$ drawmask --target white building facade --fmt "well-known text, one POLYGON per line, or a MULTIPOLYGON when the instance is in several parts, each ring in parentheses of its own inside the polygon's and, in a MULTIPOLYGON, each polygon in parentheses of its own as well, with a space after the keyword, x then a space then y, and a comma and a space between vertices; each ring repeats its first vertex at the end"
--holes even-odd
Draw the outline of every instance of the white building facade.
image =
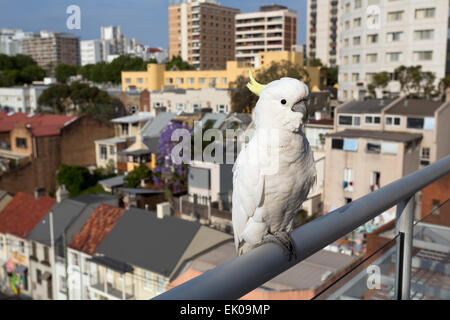
POLYGON ((0 88, 0 107, 9 111, 20 112, 36 112, 38 105, 38 100, 43 91, 49 87, 47 86, 25 86, 21 87, 14 87, 0 88))
POLYGON ((339 56, 337 51, 339 38, 339 1, 343 0, 308 0, 307 7, 307 39, 306 54, 308 59, 316 58, 321 60, 324 65, 335 67, 338 63, 339 56))
POLYGON ((103 49, 102 42, 99 40, 87 40, 83 41, 80 41, 80 49, 81 65, 83 66, 89 64, 95 64, 100 62, 103 61, 103 49))
MULTIPOLYGON (((409 66, 421 65, 423 71, 428 71, 435 74, 437 81, 445 77, 447 56, 449 0, 345 0, 340 3, 340 17, 339 26, 341 33, 338 49, 340 59, 338 97, 340 101, 346 101, 359 96, 371 82, 374 74, 384 71, 392 74, 396 68, 402 65, 409 66)), ((392 81, 386 90, 395 93, 401 91, 398 82, 392 81)))
POLYGON ((297 23, 298 17, 297 13, 285 7, 273 5, 274 6, 265 6, 261 7, 260 11, 248 13, 236 14, 236 21, 236 60, 248 62, 255 67, 260 67, 259 52, 274 51, 290 51, 292 47, 297 44, 297 23))

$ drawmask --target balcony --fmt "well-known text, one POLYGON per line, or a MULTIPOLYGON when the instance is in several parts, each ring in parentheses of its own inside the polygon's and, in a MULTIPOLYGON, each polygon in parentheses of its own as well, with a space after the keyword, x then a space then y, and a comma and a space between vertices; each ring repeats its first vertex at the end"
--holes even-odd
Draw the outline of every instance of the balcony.
MULTIPOLYGON (((375 250, 356 266, 335 280, 312 299, 318 298, 357 268, 390 245, 391 249, 388 268, 391 273, 381 270, 381 280, 390 287, 390 298, 401 300, 409 300, 419 289, 442 299, 449 299, 450 292, 448 286, 448 245, 450 241, 450 229, 446 226, 446 233, 440 233, 435 230, 427 230, 422 221, 426 216, 414 224, 415 194, 450 173, 450 155, 432 164, 347 204, 294 230, 290 235, 294 244, 296 257, 291 260, 280 247, 272 243, 264 244, 241 256, 221 266, 211 270, 156 297, 155 300, 217 300, 238 299, 324 248, 328 246, 396 206, 395 227, 391 232, 391 239, 375 250), (436 289, 436 281, 429 283, 430 288, 424 288, 424 279, 432 279, 433 275, 418 269, 417 248, 425 250, 420 254, 425 255, 429 254, 428 264, 434 264, 436 271, 445 271, 437 281, 441 281, 441 287, 436 289), (433 260, 432 250, 438 252, 438 258, 433 260), (436 240, 431 244, 424 240, 430 238, 436 240)), ((431 214, 450 203, 448 198, 441 206, 432 208, 431 214)), ((351 280, 343 286, 343 291, 352 285, 351 280)))

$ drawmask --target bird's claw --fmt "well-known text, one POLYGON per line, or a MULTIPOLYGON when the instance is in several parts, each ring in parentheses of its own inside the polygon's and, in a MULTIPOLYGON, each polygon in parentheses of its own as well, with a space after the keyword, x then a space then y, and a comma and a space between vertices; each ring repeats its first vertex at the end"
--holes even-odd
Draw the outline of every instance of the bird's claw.
POLYGON ((274 243, 280 246, 283 250, 288 256, 288 261, 291 261, 292 259, 296 260, 297 258, 295 246, 291 238, 287 232, 276 232, 273 234, 269 234, 264 237, 262 243, 261 241, 260 245, 267 243, 274 243))

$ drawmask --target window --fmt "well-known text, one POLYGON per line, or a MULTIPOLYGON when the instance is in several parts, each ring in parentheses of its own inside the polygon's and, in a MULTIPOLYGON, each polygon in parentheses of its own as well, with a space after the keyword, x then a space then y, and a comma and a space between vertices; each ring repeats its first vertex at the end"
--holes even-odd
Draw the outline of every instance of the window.
POLYGON ((20 244, 20 252, 23 253, 25 252, 25 245, 24 241, 20 241, 19 246, 20 244))
POLYGON ((121 129, 122 135, 128 135, 129 133, 128 127, 129 128, 128 124, 124 123, 122 124, 121 125, 121 129))
POLYGON ((361 37, 359 36, 355 37, 353 37, 353 45, 356 46, 360 45, 361 43, 361 37))
POLYGON ((0 250, 3 250, 4 242, 3 236, 1 234, 0 236, 0 250))
POLYGON ((195 82, 195 78, 190 77, 190 78, 187 79, 187 83, 190 84, 194 84, 195 82))
POLYGON ((344 171, 344 178, 343 187, 344 191, 352 192, 353 190, 353 169, 345 168, 344 171))
POLYGON ((345 65, 348 64, 349 60, 348 56, 344 56, 344 63, 345 65))
POLYGON ((193 104, 193 111, 195 112, 199 111, 199 110, 201 106, 200 104, 193 104))
POLYGON ((365 124, 380 124, 380 116, 365 116, 365 124))
POLYGON ((76 266, 79 266, 79 258, 77 254, 73 253, 72 254, 72 264, 76 266))
POLYGON ((198 83, 201 84, 205 84, 206 80, 205 78, 201 77, 202 78, 198 78, 198 83))
POLYGON ((387 16, 387 20, 388 22, 401 21, 403 18, 404 11, 397 11, 393 12, 389 12, 387 16))
POLYGON ((337 149, 342 150, 343 148, 344 140, 342 139, 332 139, 332 149, 337 149))
POLYGON ((377 34, 372 34, 367 36, 367 43, 370 44, 374 44, 378 42, 378 39, 379 35, 377 34))
POLYGON ((338 124, 341 125, 356 126, 360 126, 360 116, 348 116, 340 115, 339 118, 338 124))
POLYGON ((362 7, 362 0, 355 0, 354 7, 354 9, 358 9, 362 7))
POLYGON ((138 84, 142 84, 143 83, 143 79, 141 78, 137 78, 137 82, 138 84))
POLYGON ((407 128, 418 129, 423 129, 424 127, 424 118, 407 118, 407 128))
POLYGON ((387 42, 397 42, 402 40, 403 38, 403 32, 389 32, 391 33, 387 33, 387 42))
POLYGON ((376 63, 377 61, 377 55, 376 53, 374 54, 367 54, 366 57, 366 62, 369 63, 376 63))
POLYGON ((66 278, 64 276, 60 276, 59 284, 59 288, 60 292, 65 293, 66 293, 66 278))
POLYGON ((157 293, 159 294, 164 292, 165 290, 165 280, 163 276, 159 276, 158 274, 157 279, 157 293))
POLYGON ((109 146, 109 151, 110 155, 114 155, 115 153, 115 147, 113 146, 109 146))
POLYGON ((352 63, 355 64, 359 64, 360 62, 360 55, 353 55, 352 58, 352 63))
POLYGON ((40 284, 42 283, 42 273, 40 269, 36 269, 36 275, 37 283, 40 284))
POLYGON ((424 147, 423 149, 422 147, 421 155, 421 159, 429 160, 430 158, 430 148, 428 148, 424 147))
POLYGON ((380 188, 380 176, 381 176, 380 172, 378 172, 374 171, 376 172, 371 172, 370 179, 370 189, 371 191, 375 191, 375 190, 380 188))
POLYGON ((45 246, 44 249, 44 260, 45 262, 49 262, 50 261, 49 256, 49 251, 48 247, 45 246))
POLYGON ((344 42, 344 47, 347 48, 349 47, 349 39, 345 39, 344 42))
POLYGON ((361 26, 361 18, 357 18, 353 20, 353 27, 356 28, 361 26))
POLYGON ((415 19, 421 19, 434 18, 436 9, 434 8, 426 8, 422 9, 416 9, 415 12, 415 19))
POLYGON ((429 61, 433 60, 433 51, 415 51, 413 54, 414 61, 429 61))
POLYGON ((434 199, 432 201, 432 214, 435 215, 439 215, 440 213, 440 200, 434 199))
POLYGON ((386 125, 391 126, 400 126, 401 122, 401 118, 400 117, 386 116, 385 123, 386 125))
POLYGON ((216 108, 217 108, 217 112, 221 113, 225 113, 227 110, 226 106, 224 105, 217 105, 216 108))
POLYGON ((387 53, 386 56, 386 60, 389 62, 397 62, 401 61, 403 56, 402 52, 393 52, 391 53, 387 53))
POLYGON ((144 288, 147 289, 152 289, 152 276, 151 272, 145 271, 144 276, 144 288))
POLYGON ((171 78, 166 78, 166 84, 172 84, 173 83, 173 79, 171 78))
POLYGON ((381 152, 381 144, 373 143, 367 143, 366 150, 367 153, 377 153, 377 154, 381 152))
POLYGON ((182 78, 177 78, 176 80, 176 84, 183 84, 184 83, 184 79, 182 78))
POLYGON ((130 78, 126 78, 125 81, 127 83, 131 83, 131 79, 130 78))
POLYGON ((222 79, 222 84, 227 84, 227 79, 228 78, 224 77, 222 79))
POLYGON ((16 147, 19 148, 27 148, 27 140, 24 138, 16 138, 16 147))
POLYGON ((184 110, 185 105, 182 103, 177 103, 176 106, 177 111, 181 112, 182 111, 184 110))
POLYGON ((101 145, 99 146, 100 152, 100 159, 105 160, 107 159, 107 149, 106 145, 101 145))
POLYGON ((432 29, 428 30, 418 30, 414 31, 414 40, 430 40, 434 38, 434 30, 432 29))

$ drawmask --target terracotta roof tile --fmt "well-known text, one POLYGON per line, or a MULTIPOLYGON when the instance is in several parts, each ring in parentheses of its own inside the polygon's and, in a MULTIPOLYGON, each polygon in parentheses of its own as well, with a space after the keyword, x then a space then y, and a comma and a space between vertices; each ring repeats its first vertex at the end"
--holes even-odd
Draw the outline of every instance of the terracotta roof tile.
POLYGON ((28 193, 18 192, 8 204, 0 213, 0 232, 5 233, 9 233, 24 238, 26 238, 31 231, 53 206, 56 202, 55 199, 46 196, 42 196, 37 201, 34 196, 28 193))
POLYGON ((73 239, 69 246, 69 247, 93 256, 97 248, 112 229, 124 211, 125 209, 102 204, 95 210, 77 235, 73 239))
POLYGON ((37 114, 30 116, 30 114, 24 113, 15 113, 10 115, 6 112, 0 112, 0 132, 9 132, 13 129, 15 125, 20 124, 25 125, 29 125, 30 129, 34 136, 46 136, 57 135, 60 133, 60 129, 64 127, 68 123, 76 119, 76 116, 55 115, 49 114, 37 114))

